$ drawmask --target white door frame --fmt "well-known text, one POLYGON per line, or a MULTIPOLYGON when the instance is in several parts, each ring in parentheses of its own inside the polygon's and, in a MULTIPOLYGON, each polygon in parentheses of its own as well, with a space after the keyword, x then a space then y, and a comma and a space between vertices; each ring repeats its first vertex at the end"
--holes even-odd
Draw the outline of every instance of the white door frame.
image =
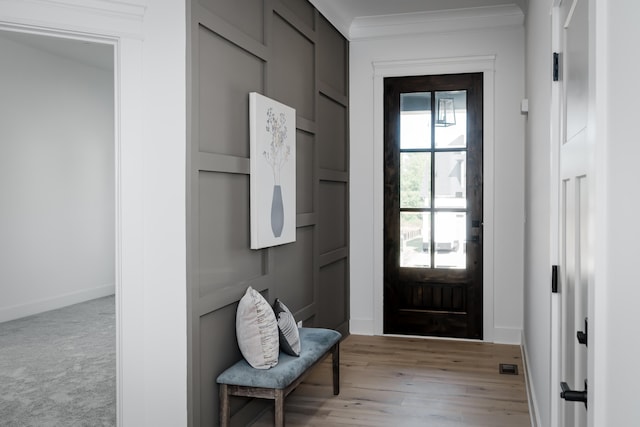
MULTIPOLYGON (((560 82, 552 82, 551 91, 550 120, 550 186, 549 190, 550 196, 550 265, 559 265, 560 213, 560 149, 563 123, 561 119, 562 109, 562 87, 560 82)), ((561 340, 560 320, 562 315, 560 294, 551 292, 551 325, 550 338, 551 342, 550 373, 550 391, 549 395, 551 412, 550 427, 561 427, 561 414, 558 397, 560 392, 561 340)), ((562 25, 559 8, 560 4, 563 0, 554 0, 550 12, 552 32, 551 36, 552 52, 562 52, 562 25)))
MULTIPOLYGON (((145 9, 142 5, 111 2, 88 2, 84 4, 44 0, 39 2, 23 2, 3 1, 0 17, 0 29, 5 30, 112 45, 114 50, 115 204, 115 277, 116 301, 116 351, 117 425, 125 425, 125 420, 144 420, 144 392, 141 379, 142 372, 140 344, 144 338, 140 317, 140 309, 143 305, 143 229, 142 225, 143 205, 141 197, 143 186, 142 164, 143 158, 141 131, 142 115, 141 79, 142 73, 142 25, 145 9)), ((127 421, 126 425, 136 425, 135 421, 127 421)))
POLYGON ((383 302, 384 284, 383 257, 384 197, 383 191, 384 171, 383 167, 384 145, 384 77, 392 77, 483 72, 483 341, 493 342, 496 337, 494 325, 494 96, 495 55, 440 58, 418 60, 378 61, 373 63, 374 105, 374 128, 373 149, 374 155, 373 220, 374 228, 373 243, 374 269, 373 273, 374 303, 374 335, 383 335, 383 302))
MULTIPOLYGON (((591 228, 593 235, 592 239, 599 243, 592 248, 595 265, 595 271, 588 285, 588 296, 589 338, 587 375, 589 383, 587 422, 589 427, 605 425, 606 411, 605 401, 595 397, 607 395, 604 389, 606 373, 606 349, 604 343, 607 328, 605 312, 606 302, 606 290, 603 279, 607 272, 606 257, 607 253, 605 223, 607 203, 597 203, 591 228)), ((607 47, 606 16, 607 1, 583 0, 589 4, 589 70, 590 76, 588 106, 587 138, 595 151, 593 162, 592 193, 595 199, 603 200, 605 195, 606 165, 606 139, 607 123, 606 114, 608 94, 606 90, 607 68, 606 51, 607 47)), ((559 264, 560 256, 560 153, 563 131, 563 100, 562 87, 559 82, 553 82, 551 93, 550 118, 551 164, 550 199, 550 264, 559 264)), ((563 414, 559 404, 561 373, 561 333, 560 328, 562 300, 560 294, 551 294, 551 321, 550 394, 550 427, 561 427, 563 414)), ((552 52, 563 52, 563 30, 564 24, 561 20, 559 7, 563 0, 552 0, 551 12, 552 42, 552 52)))

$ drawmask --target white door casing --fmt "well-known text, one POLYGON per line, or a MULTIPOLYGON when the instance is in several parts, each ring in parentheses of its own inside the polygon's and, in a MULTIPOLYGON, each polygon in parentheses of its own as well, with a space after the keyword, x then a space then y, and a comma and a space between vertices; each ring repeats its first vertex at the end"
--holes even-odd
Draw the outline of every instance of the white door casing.
POLYGON ((593 283, 594 266, 592 236, 593 236, 595 187, 593 155, 593 149, 589 141, 589 117, 590 81, 591 77, 589 59, 589 4, 587 0, 566 0, 558 2, 553 11, 555 47, 560 51, 560 78, 555 89, 557 108, 552 109, 552 122, 557 123, 559 146, 559 175, 558 185, 559 231, 558 235, 559 293, 552 299, 552 379, 551 390, 552 426, 586 426, 588 422, 588 413, 583 403, 563 401, 560 397, 560 382, 564 380, 572 390, 583 390, 588 376, 589 347, 579 343, 576 337, 577 331, 585 331, 585 318, 589 317, 589 297, 593 283))
MULTIPOLYGON (((402 60, 378 61, 373 63, 374 104, 373 108, 374 122, 374 197, 374 230, 383 230, 383 171, 382 165, 383 153, 383 82, 385 77, 409 76, 439 74, 452 74, 470 72, 483 72, 483 196, 483 340, 489 342, 497 340, 503 342, 513 341, 513 337, 496 336, 496 329, 494 323, 494 159, 494 141, 495 55, 480 56, 437 58, 418 60, 402 60)), ((374 335, 383 335, 383 237, 381 233, 374 233, 373 249, 375 262, 373 275, 374 283, 374 335)))

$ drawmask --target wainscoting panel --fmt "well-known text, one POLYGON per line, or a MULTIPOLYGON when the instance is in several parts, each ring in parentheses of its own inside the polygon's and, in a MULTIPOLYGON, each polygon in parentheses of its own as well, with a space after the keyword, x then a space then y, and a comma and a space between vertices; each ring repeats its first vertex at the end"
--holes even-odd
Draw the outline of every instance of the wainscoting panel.
POLYGON ((348 296, 345 290, 345 285, 348 281, 348 269, 346 259, 342 259, 331 264, 324 266, 320 269, 320 276, 319 285, 321 290, 316 317, 316 323, 320 325, 333 324, 340 321, 348 312, 348 296))
POLYGON ((277 13, 273 13, 273 31, 272 35, 273 45, 271 49, 272 61, 268 64, 269 88, 270 95, 275 99, 296 109, 296 115, 313 121, 315 117, 314 111, 315 93, 315 71, 314 44, 277 13))
POLYGON ((348 50, 343 37, 322 15, 319 20, 318 27, 319 40, 318 47, 319 69, 319 79, 334 89, 340 94, 344 96, 348 96, 347 89, 348 73, 347 75, 348 50))
POLYGON ((320 214, 319 233, 320 253, 323 254, 346 246, 348 239, 346 224, 348 213, 347 207, 348 203, 348 196, 346 183, 328 181, 321 181, 320 186, 320 214))
POLYGON ((200 219, 199 238, 199 296, 203 297, 214 290, 230 286, 237 283, 244 283, 262 276, 266 270, 261 252, 249 249, 250 236, 249 221, 249 175, 208 172, 199 172, 199 215, 200 219), (227 224, 221 228, 219 224, 227 224))
POLYGON ((213 13, 248 35, 257 41, 264 43, 264 12, 265 8, 263 0, 201 0, 199 3, 213 13))
MULTIPOLYGON (((198 339, 200 346, 200 361, 199 372, 202 377, 216 380, 218 373, 218 364, 225 366, 230 366, 242 357, 235 343, 235 329, 227 328, 218 328, 217 325, 224 324, 235 324, 235 318, 237 302, 203 316, 199 320, 200 335, 198 339), (209 363, 210 360, 217 360, 215 364, 209 363)), ((201 381, 199 387, 200 396, 203 401, 217 401, 217 391, 211 381, 201 381)), ((217 424, 216 414, 210 410, 209 405, 202 405, 200 416, 202 426, 213 426, 217 424)), ((234 399, 233 404, 236 411, 246 404, 246 400, 234 399)))
MULTIPOLYGON (((188 224, 189 348, 189 425, 194 427, 218 425, 218 389, 215 380, 219 373, 241 358, 235 335, 235 314, 238 302, 249 285, 261 292, 270 303, 279 297, 305 325, 334 328, 348 335, 349 307, 348 123, 348 42, 305 0, 190 0, 189 47, 190 92, 187 214, 188 224), (249 126, 248 97, 253 90, 297 109, 296 126, 287 130, 296 135, 296 242, 262 250, 250 250, 249 126)), ((259 400, 233 399, 231 411, 234 424, 245 425, 267 404, 259 400)))
POLYGON ((199 38, 199 48, 197 58, 200 76, 198 93, 194 95, 199 101, 198 107, 199 123, 199 151, 249 158, 249 142, 248 93, 253 91, 262 92, 263 86, 264 63, 260 59, 206 28, 200 25, 199 38))
MULTIPOLYGON (((285 303, 292 312, 297 313, 302 309, 314 303, 314 291, 313 260, 315 227, 297 228, 296 244, 283 245, 275 248, 272 252, 275 258, 274 263, 276 265, 276 281, 279 285, 277 297, 285 303), (288 268, 277 268, 280 264, 286 264, 288 268), (288 284, 283 287, 279 284, 288 284)), ((307 320, 298 316, 296 320, 307 320)))
POLYGON ((315 26, 315 11, 314 7, 310 3, 306 1, 294 0, 282 0, 282 4, 286 7, 292 12, 308 26, 313 30, 315 26))
POLYGON ((298 130, 296 134, 297 142, 296 149, 297 153, 296 166, 296 211, 298 214, 307 213, 313 213, 314 209, 314 162, 315 156, 314 135, 310 133, 298 130))
POLYGON ((324 123, 331 124, 331 126, 323 126, 318 129, 319 160, 321 168, 342 171, 347 171, 347 160, 348 156, 347 149, 347 126, 348 116, 346 107, 323 94, 320 94, 318 108, 319 122, 324 123))

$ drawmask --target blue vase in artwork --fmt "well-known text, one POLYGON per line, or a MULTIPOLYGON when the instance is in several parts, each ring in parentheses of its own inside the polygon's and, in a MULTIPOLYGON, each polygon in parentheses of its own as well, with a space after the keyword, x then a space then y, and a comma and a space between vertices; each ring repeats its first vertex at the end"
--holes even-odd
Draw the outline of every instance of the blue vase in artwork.
POLYGON ((278 238, 281 236, 284 224, 284 212, 281 187, 280 185, 275 185, 273 191, 271 210, 271 226, 274 237, 278 238))

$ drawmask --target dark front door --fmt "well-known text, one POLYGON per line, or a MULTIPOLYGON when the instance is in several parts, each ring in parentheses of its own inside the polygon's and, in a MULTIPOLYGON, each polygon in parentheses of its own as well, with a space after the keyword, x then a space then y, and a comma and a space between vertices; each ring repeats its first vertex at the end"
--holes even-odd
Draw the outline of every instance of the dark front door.
POLYGON ((384 333, 482 339, 482 73, 385 78, 385 89, 384 260, 384 333))

